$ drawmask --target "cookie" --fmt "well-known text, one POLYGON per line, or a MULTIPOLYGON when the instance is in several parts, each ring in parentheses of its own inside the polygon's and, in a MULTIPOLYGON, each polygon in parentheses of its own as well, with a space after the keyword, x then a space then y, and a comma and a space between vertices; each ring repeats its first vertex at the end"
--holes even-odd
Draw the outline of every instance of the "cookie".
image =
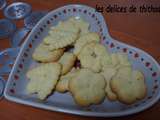
POLYGON ((109 57, 105 57, 104 55, 104 59, 102 61, 102 69, 104 69, 108 67, 115 67, 117 69, 122 66, 131 66, 131 64, 129 60, 128 61, 128 56, 126 54, 118 52, 119 53, 112 53, 109 55, 107 56, 109 57))
POLYGON ((68 86, 69 80, 71 80, 75 75, 76 77, 77 69, 73 68, 75 69, 73 69, 68 73, 65 75, 61 76, 56 86, 56 91, 63 93, 68 91, 69 90, 68 86))
POLYGON ((89 30, 89 23, 85 21, 81 18, 77 18, 77 19, 73 17, 68 20, 68 21, 72 22, 74 25, 80 29, 80 36, 81 36, 89 32, 88 28, 89 30))
POLYGON ((81 106, 88 106, 92 104, 98 104, 102 102, 104 100, 105 96, 105 89, 104 91, 106 84, 104 78, 101 74, 95 73, 88 69, 80 69, 75 77, 69 81, 69 91, 71 92, 76 103, 81 106))
POLYGON ((101 72, 101 73, 104 77, 107 84, 106 83, 105 91, 108 99, 112 101, 113 101, 117 100, 117 96, 116 95, 112 90, 110 84, 110 82, 112 78, 116 73, 117 72, 116 68, 112 67, 108 67, 104 69, 105 70, 101 72))
POLYGON ((74 33, 76 34, 80 32, 80 28, 75 25, 75 24, 68 20, 64 21, 60 21, 58 24, 58 25, 51 27, 51 31, 57 30, 62 31, 74 33))
POLYGON ((111 53, 110 58, 111 56, 111 63, 113 67, 118 66, 120 63, 118 56, 118 53, 111 53))
POLYGON ((128 56, 126 54, 122 53, 117 53, 118 59, 121 66, 131 66, 131 64, 128 59, 128 56))
POLYGON ((74 50, 73 53, 78 56, 82 48, 86 45, 91 42, 100 42, 100 38, 98 34, 93 32, 89 32, 91 33, 84 34, 84 35, 79 37, 79 40, 78 38, 74 46, 74 50))
POLYGON ((112 53, 109 55, 108 53, 108 57, 103 56, 105 57, 102 60, 102 73, 105 78, 106 82, 108 83, 105 89, 107 96, 108 99, 112 101, 113 101, 117 100, 117 96, 116 95, 112 90, 110 84, 110 82, 113 76, 116 75, 117 70, 121 67, 123 66, 127 66, 131 67, 131 65, 126 54, 120 53, 112 53))
POLYGON ((101 58, 101 69, 104 70, 106 68, 110 67, 114 67, 114 65, 112 63, 112 58, 110 54, 106 51, 106 54, 105 52, 101 58))
POLYGON ((52 62, 56 61, 63 55, 64 49, 59 49, 52 51, 49 50, 48 45, 46 45, 42 43, 40 43, 33 53, 32 56, 33 59, 40 62, 52 62))
POLYGON ((76 57, 73 53, 67 52, 65 52, 58 62, 62 65, 62 69, 61 74, 63 75, 70 71, 74 65, 75 61, 76 61, 76 57))
POLYGON ((124 66, 119 68, 116 75, 114 76, 113 77, 110 82, 112 91, 116 94, 119 101, 126 104, 131 104, 137 101, 138 100, 139 100, 143 99, 146 95, 146 86, 143 74, 139 71, 135 70, 132 71, 131 67, 127 66, 124 66))
POLYGON ((51 51, 56 49, 63 48, 74 43, 76 40, 78 36, 78 33, 75 33, 67 31, 58 30, 54 30, 53 32, 52 30, 48 36, 44 38, 43 42, 49 46, 49 50, 51 50, 51 51))
POLYGON ((73 24, 74 23, 68 22, 58 22, 60 23, 56 26, 51 28, 50 32, 49 30, 49 34, 48 36, 44 38, 43 42, 49 46, 49 50, 53 50, 66 47, 67 46, 72 44, 76 41, 79 36, 80 29, 73 24))
POLYGON ((38 98, 42 100, 44 100, 52 91, 54 89, 57 82, 58 81, 61 69, 61 65, 57 63, 45 63, 47 64, 42 64, 39 66, 28 71, 27 73, 27 77, 29 80, 29 82, 26 88, 28 93, 30 94, 37 93, 38 98))
MULTIPOLYGON (((102 45, 98 43, 94 42, 90 42, 92 43, 88 44, 83 48, 78 56, 79 61, 80 59, 81 65, 83 68, 87 68, 93 70, 95 72, 99 72, 101 69, 102 64, 101 66, 102 59, 106 58, 104 57, 108 58, 107 52, 106 48, 102 45)), ((107 62, 106 60, 105 62, 107 62)))

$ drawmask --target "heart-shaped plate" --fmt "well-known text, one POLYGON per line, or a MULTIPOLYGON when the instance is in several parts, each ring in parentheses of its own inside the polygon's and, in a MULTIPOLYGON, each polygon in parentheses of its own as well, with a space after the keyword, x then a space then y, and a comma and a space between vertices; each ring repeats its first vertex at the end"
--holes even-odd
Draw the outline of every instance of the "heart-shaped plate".
POLYGON ((38 24, 34 27, 22 46, 19 54, 17 58, 14 66, 10 74, 8 82, 4 92, 6 99, 19 103, 28 105, 49 110, 57 111, 81 115, 90 116, 112 117, 128 115, 142 111, 150 107, 157 102, 160 97, 160 67, 158 63, 149 55, 145 52, 139 49, 118 41, 110 37, 105 21, 101 13, 96 12, 95 9, 84 5, 78 5, 72 4, 74 5, 67 5, 52 11, 38 22, 38 24), (90 23, 90 31, 97 32, 101 35, 101 43, 105 45, 107 49, 111 52, 124 52, 128 57, 131 62, 134 69, 137 69, 142 71, 144 75, 147 86, 147 95, 144 100, 139 101, 134 104, 130 105, 125 105, 119 102, 111 102, 106 99, 102 104, 98 105, 93 105, 86 108, 77 106, 73 99, 70 94, 71 93, 61 94, 56 92, 50 96, 47 100, 43 102, 38 100, 35 95, 27 95, 25 88, 28 82, 26 75, 26 71, 37 64, 31 57, 33 52, 36 47, 43 39, 48 33, 49 27, 56 25, 60 21, 65 20, 73 16, 77 17, 81 17, 85 20, 90 23))

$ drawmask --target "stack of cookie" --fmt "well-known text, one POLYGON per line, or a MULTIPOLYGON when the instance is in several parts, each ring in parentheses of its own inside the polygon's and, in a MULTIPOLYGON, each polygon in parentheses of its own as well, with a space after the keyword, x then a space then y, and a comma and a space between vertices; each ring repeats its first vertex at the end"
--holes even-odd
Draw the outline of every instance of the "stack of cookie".
POLYGON ((29 82, 26 88, 29 94, 37 93, 38 99, 44 100, 48 96, 55 90, 62 93, 69 91, 72 95, 75 101, 79 105, 84 106, 88 106, 92 104, 99 104, 104 100, 106 95, 109 100, 114 101, 118 100, 119 101, 126 104, 132 104, 138 100, 143 99, 146 95, 146 86, 143 74, 137 70, 132 70, 132 66, 128 59, 127 55, 120 53, 109 53, 105 47, 100 42, 100 38, 98 34, 94 32, 89 32, 89 24, 82 19, 69 18, 68 20, 59 22, 57 26, 51 27, 48 34, 44 39, 37 47, 33 53, 32 58, 36 61, 42 63, 38 66, 28 71, 27 75, 29 82))

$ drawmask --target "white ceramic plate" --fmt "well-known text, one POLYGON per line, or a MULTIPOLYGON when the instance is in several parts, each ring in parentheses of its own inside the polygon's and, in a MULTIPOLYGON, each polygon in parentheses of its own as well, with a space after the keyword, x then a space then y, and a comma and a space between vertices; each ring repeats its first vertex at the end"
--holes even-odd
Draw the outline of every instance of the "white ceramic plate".
POLYGON ((75 114, 89 116, 95 116, 112 117, 128 115, 139 112, 150 107, 156 102, 157 102, 160 97, 160 68, 157 62, 149 55, 143 51, 139 49, 125 44, 117 41, 110 37, 105 21, 103 17, 100 13, 95 12, 95 9, 87 6, 81 5, 69 5, 62 7, 52 11, 38 22, 38 23, 31 32, 27 39, 23 45, 17 58, 14 66, 10 74, 8 82, 4 92, 6 99, 19 103, 28 105, 49 110, 58 111, 62 112, 75 114), (37 99, 35 95, 28 95, 25 90, 25 88, 28 82, 26 78, 26 71, 37 64, 31 57, 32 53, 35 48, 42 40, 47 34, 50 27, 57 24, 60 20, 65 20, 72 16, 81 17, 90 23, 90 30, 99 33, 101 37, 101 41, 106 47, 110 52, 123 52, 128 55, 129 59, 132 63, 134 69, 138 69, 142 71, 145 77, 146 82, 147 86, 147 94, 146 98, 132 105, 125 105, 119 102, 111 102, 106 99, 102 104, 98 105, 93 105, 86 108, 80 107, 76 105, 73 99, 70 94, 71 93, 61 94, 56 92, 49 97, 46 101, 42 102, 37 99))

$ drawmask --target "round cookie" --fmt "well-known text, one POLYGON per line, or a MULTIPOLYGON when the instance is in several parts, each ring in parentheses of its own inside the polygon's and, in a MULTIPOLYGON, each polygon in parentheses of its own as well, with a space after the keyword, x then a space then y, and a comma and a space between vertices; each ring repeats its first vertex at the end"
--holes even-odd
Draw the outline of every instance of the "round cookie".
POLYGON ((48 46, 42 43, 40 43, 33 53, 32 56, 33 59, 40 62, 52 62, 56 61, 63 55, 64 49, 59 49, 52 51, 49 50, 48 46))
POLYGON ((101 74, 95 73, 88 69, 80 69, 75 77, 69 81, 69 91, 71 92, 76 103, 81 106, 88 106, 92 104, 98 104, 102 102, 104 100, 105 96, 105 89, 104 91, 106 84, 104 78, 101 74))
POLYGON ((63 75, 69 72, 72 68, 73 67, 76 60, 76 56, 72 53, 68 52, 65 52, 61 57, 58 62, 62 65, 62 69, 61 74, 63 75))
POLYGON ((126 104, 131 104, 137 101, 138 100, 143 99, 146 95, 146 85, 145 83, 143 74, 139 71, 134 70, 132 71, 131 67, 128 67, 124 66, 119 68, 116 75, 112 78, 111 83, 111 87, 112 91, 116 94, 119 101, 126 104))
POLYGON ((36 93, 37 93, 38 98, 42 100, 44 100, 52 91, 54 89, 59 78, 61 67, 61 65, 57 63, 45 63, 47 64, 42 64, 39 66, 32 69, 27 72, 27 77, 29 80, 29 82, 26 89, 27 89, 27 92, 31 94, 36 93))
POLYGON ((98 43, 93 42, 88 44, 81 50, 81 51, 78 57, 79 61, 80 59, 81 65, 83 68, 87 68, 93 70, 95 72, 99 72, 101 70, 102 66, 101 64, 102 60, 106 59, 105 60, 105 62, 109 62, 107 61, 108 57, 108 54, 105 47, 102 45, 98 43))

